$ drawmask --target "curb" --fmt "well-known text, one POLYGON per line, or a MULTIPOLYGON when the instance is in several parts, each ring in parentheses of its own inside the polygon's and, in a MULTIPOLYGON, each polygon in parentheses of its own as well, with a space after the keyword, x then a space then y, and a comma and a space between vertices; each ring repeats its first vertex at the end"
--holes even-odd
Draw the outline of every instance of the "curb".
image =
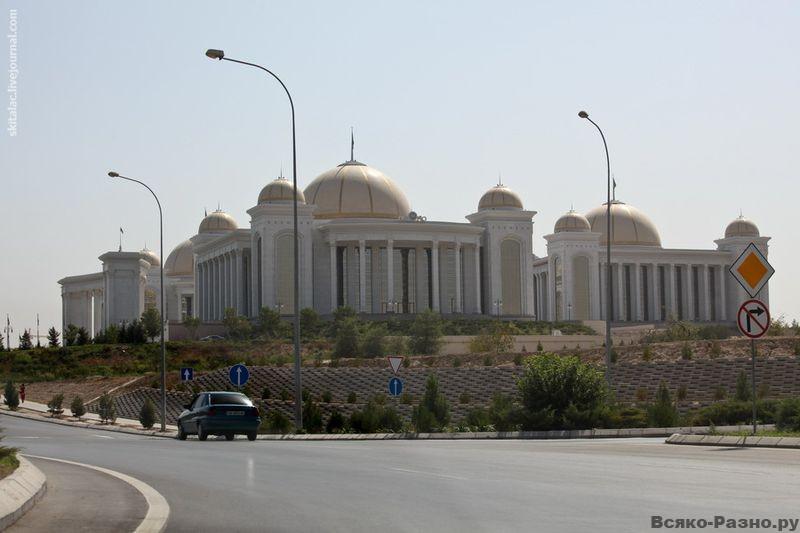
POLYGON ((687 445, 727 447, 747 447, 770 448, 800 449, 800 438, 796 437, 741 436, 709 435, 692 435, 676 433, 666 438, 665 443, 670 444, 687 445))
POLYGON ((0 481, 0 532, 12 525, 20 518, 43 497, 46 491, 46 476, 28 460, 18 455, 19 467, 7 477, 0 481))

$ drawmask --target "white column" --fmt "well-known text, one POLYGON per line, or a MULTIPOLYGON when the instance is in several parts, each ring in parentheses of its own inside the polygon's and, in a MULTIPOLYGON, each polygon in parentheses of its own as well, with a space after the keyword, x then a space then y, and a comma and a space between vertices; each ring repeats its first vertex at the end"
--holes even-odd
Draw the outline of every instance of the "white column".
POLYGON ((678 320, 680 313, 678 309, 677 286, 677 282, 678 272, 675 264, 666 265, 666 270, 668 274, 669 284, 669 297, 668 316, 671 315, 674 320, 678 320))
POLYGON ((727 285, 726 281, 728 273, 727 267, 724 265, 719 265, 720 272, 719 276, 720 282, 720 288, 719 293, 720 297, 720 301, 719 320, 723 321, 727 321, 727 285))
POLYGON ((359 240, 359 288, 360 286, 359 295, 359 310, 363 313, 367 311, 366 300, 366 246, 364 240, 359 240))
POLYGON ((437 239, 432 242, 432 273, 431 275, 433 300, 432 305, 433 310, 439 312, 440 310, 439 277, 439 243, 437 239))
POLYGON ((701 301, 702 305, 703 319, 707 321, 711 321, 711 310, 710 301, 711 297, 710 290, 710 265, 702 265, 703 277, 703 289, 702 287, 703 297, 701 301))
POLYGON ((238 250, 234 252, 234 269, 235 291, 234 300, 237 313, 243 315, 247 313, 243 308, 243 294, 242 271, 242 250, 238 250))
POLYGON ((382 284, 381 254, 381 250, 379 246, 373 246, 371 248, 371 271, 372 301, 371 305, 373 313, 381 313, 382 305, 382 284))
POLYGON ((659 265, 655 262, 652 266, 653 270, 652 280, 653 280, 653 320, 656 321, 663 320, 661 313, 661 306, 662 304, 660 300, 661 296, 660 292, 661 280, 659 265))
POLYGON ((393 239, 388 239, 387 242, 387 293, 387 306, 386 311, 396 311, 395 307, 390 307, 390 303, 394 301, 394 276, 393 243, 393 239))
POLYGON ((625 298, 625 288, 624 283, 625 279, 624 272, 624 263, 617 263, 618 270, 617 273, 617 292, 619 305, 617 307, 617 313, 619 321, 625 321, 627 308, 625 298))
POLYGON ((425 249, 420 246, 415 246, 415 278, 416 282, 415 301, 415 306, 414 313, 421 313, 426 308, 423 304, 427 299, 427 284, 423 283, 427 276, 427 271, 424 260, 425 254, 425 249))
POLYGON ((461 242, 455 242, 455 280, 456 290, 455 294, 456 300, 455 304, 456 308, 454 312, 459 313, 463 312, 461 283, 461 242))
POLYGON ((476 241, 474 249, 475 275, 475 312, 480 315, 483 311, 481 308, 481 276, 480 253, 480 245, 476 241))
POLYGON ((332 312, 336 310, 338 301, 337 290, 337 250, 335 241, 330 241, 330 248, 331 284, 330 290, 331 294, 331 310, 332 312))
POLYGON ((694 278, 692 264, 687 264, 685 269, 686 273, 687 315, 687 319, 691 321, 700 319, 694 315, 694 299, 698 296, 694 294, 694 278))
POLYGON ((644 309, 643 311, 643 293, 644 289, 642 286, 641 267, 641 263, 637 263, 632 266, 635 270, 632 282, 632 302, 634 306, 634 311, 632 315, 633 320, 643 322, 644 309))

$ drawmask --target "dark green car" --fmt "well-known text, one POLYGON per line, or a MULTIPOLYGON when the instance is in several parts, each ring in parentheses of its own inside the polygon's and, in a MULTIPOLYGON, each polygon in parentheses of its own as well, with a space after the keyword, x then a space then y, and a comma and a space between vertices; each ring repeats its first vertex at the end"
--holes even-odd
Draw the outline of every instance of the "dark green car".
POLYGON ((261 421, 259 411, 248 397, 241 393, 221 391, 199 392, 188 405, 184 405, 185 409, 178 418, 178 439, 185 440, 189 434, 196 434, 201 441, 205 441, 209 435, 224 435, 227 440, 233 440, 236 434, 245 434, 251 441, 256 439, 257 431, 261 421))

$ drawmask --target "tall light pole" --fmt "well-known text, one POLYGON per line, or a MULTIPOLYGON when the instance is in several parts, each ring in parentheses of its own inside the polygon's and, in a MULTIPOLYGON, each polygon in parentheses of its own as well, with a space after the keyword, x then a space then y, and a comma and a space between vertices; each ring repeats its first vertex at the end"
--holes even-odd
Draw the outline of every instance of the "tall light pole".
POLYGON ((297 173, 296 158, 295 111, 292 97, 287 87, 277 75, 268 69, 260 65, 226 57, 223 50, 207 49, 206 54, 209 58, 228 61, 260 69, 274 78, 282 87, 286 93, 291 107, 292 128, 293 192, 293 229, 294 251, 294 363, 295 398, 295 424, 297 429, 303 429, 302 410, 302 390, 301 367, 300 338, 300 323, 299 274, 299 244, 298 221, 297 173))
POLYGON ((160 321, 161 330, 160 334, 161 362, 161 430, 163 433, 166 429, 166 365, 165 342, 165 327, 166 313, 164 283, 163 231, 163 214, 160 202, 156 194, 147 184, 135 179, 121 175, 111 170, 107 175, 112 178, 119 178, 143 185, 153 196, 157 204, 159 212, 160 238, 160 254, 159 258, 160 266, 160 298, 161 302, 160 321))
POLYGON ((606 261, 607 271, 606 319, 606 380, 610 388, 612 384, 612 350, 611 325, 613 309, 612 302, 612 280, 611 251, 612 235, 611 194, 612 190, 609 153, 605 137, 600 127, 591 119, 586 111, 579 111, 578 116, 589 121, 597 129, 601 136, 604 146, 607 164, 607 215, 606 219, 607 229, 606 233, 607 239, 606 261))

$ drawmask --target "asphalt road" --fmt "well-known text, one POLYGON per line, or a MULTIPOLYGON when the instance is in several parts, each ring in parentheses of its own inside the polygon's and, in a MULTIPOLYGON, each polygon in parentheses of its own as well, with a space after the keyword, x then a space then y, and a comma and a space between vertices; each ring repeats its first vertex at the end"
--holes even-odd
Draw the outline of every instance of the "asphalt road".
POLYGON ((259 441, 179 441, 74 428, 3 416, 0 425, 6 428, 7 444, 23 447, 28 453, 88 463, 120 471, 148 483, 166 497, 172 509, 167 531, 487 531, 600 532, 650 531, 650 515, 681 518, 713 518, 714 514, 737 518, 800 518, 800 451, 662 445, 662 439, 631 439, 564 441, 346 441, 295 442, 259 441))

